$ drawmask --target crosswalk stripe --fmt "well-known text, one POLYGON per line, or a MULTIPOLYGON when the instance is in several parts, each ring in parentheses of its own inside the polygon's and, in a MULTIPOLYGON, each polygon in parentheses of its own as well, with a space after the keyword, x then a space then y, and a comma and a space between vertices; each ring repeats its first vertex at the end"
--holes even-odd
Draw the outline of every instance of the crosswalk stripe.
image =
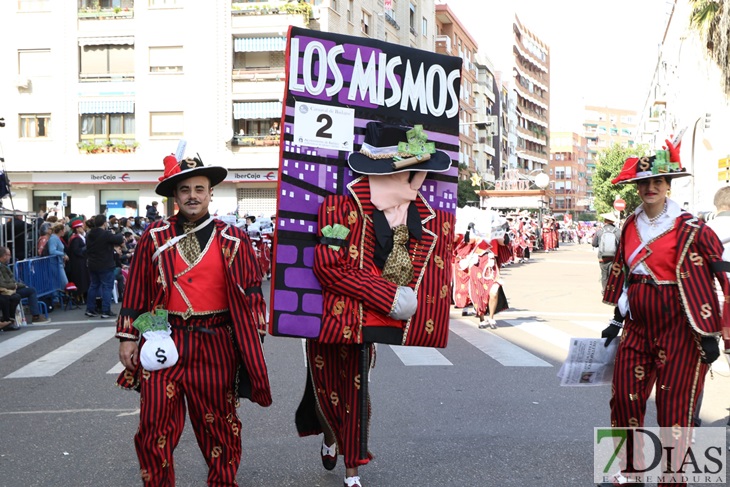
POLYGON ((552 367, 551 364, 534 355, 520 347, 488 330, 478 330, 472 323, 452 318, 450 329, 452 331, 471 344, 501 364, 505 366, 542 367, 552 367))
POLYGON ((605 322, 597 321, 585 321, 575 320, 571 322, 580 326, 591 329, 591 330, 599 332, 599 333, 608 326, 608 318, 605 322))
POLYGON ((554 345, 566 351, 569 349, 570 341, 572 337, 564 332, 558 330, 547 324, 535 321, 525 320, 505 320, 505 322, 518 329, 536 337, 543 341, 554 345))
POLYGON ((121 373, 124 369, 124 365, 120 362, 117 363, 117 364, 106 372, 106 374, 117 374, 121 373))
POLYGON ((395 352, 399 359, 407 366, 422 366, 445 365, 453 365, 444 355, 434 348, 390 345, 391 349, 395 352))
POLYGON ((58 329, 44 329, 38 330, 27 331, 11 338, 0 342, 0 358, 4 357, 18 350, 58 331, 58 329))
POLYGON ((8 375, 4 378, 15 378, 44 377, 53 376, 57 373, 113 337, 116 330, 112 327, 95 328, 75 339, 8 375))

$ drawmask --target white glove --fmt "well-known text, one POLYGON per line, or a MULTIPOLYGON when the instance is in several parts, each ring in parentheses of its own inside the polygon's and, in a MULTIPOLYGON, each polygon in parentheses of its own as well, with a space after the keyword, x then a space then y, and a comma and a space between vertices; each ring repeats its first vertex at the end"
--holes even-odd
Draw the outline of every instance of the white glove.
POLYGON ((142 366, 149 371, 154 371, 166 368, 171 367, 177 363, 179 356, 175 345, 170 335, 170 331, 161 330, 157 331, 149 331, 144 333, 145 341, 140 351, 140 361, 142 366))
POLYGON ((393 309, 389 316, 394 319, 403 321, 408 319, 415 314, 417 307, 417 298, 415 292, 409 286, 398 286, 397 300, 393 309))

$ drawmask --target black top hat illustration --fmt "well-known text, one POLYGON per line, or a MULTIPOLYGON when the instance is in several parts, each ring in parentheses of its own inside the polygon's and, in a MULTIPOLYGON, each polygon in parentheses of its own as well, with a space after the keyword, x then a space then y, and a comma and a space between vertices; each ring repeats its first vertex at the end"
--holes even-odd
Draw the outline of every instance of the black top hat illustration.
POLYGON ((382 175, 406 171, 418 171, 441 172, 447 171, 451 165, 451 159, 444 151, 436 150, 434 142, 429 142, 421 124, 412 127, 375 122, 369 122, 366 126, 365 138, 360 151, 351 153, 348 159, 348 163, 351 169, 359 173, 367 175, 382 175))

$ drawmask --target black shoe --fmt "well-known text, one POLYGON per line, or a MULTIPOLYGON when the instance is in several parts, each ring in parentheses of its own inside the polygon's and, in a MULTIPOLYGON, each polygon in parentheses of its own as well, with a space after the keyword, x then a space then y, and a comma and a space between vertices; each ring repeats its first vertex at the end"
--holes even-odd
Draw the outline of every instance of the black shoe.
POLYGON ((16 331, 20 329, 21 328, 19 324, 15 323, 10 323, 12 324, 7 325, 4 327, 2 329, 3 332, 14 331, 16 331))
POLYGON ((85 316, 89 317, 94 318, 99 316, 96 312, 88 311, 88 309, 85 313, 85 316))
POLYGON ((321 458, 323 466, 327 470, 332 470, 336 467, 337 459, 337 450, 336 443, 329 447, 328 447, 323 439, 321 450, 321 458))
POLYGON ((100 316, 100 318, 105 319, 115 317, 117 316, 117 314, 110 311, 106 312, 102 312, 100 316))

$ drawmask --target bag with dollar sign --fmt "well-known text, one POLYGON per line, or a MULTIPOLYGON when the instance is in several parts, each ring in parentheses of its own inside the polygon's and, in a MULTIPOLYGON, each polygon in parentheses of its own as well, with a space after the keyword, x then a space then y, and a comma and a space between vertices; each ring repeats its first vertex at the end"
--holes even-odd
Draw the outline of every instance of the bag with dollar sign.
POLYGON ((171 329, 168 322, 167 311, 158 309, 153 313, 148 312, 141 315, 134 321, 133 326, 140 331, 144 337, 145 341, 140 351, 140 361, 143 368, 149 371, 154 371, 166 368, 171 367, 177 363, 179 356, 175 345, 171 337, 171 329))

